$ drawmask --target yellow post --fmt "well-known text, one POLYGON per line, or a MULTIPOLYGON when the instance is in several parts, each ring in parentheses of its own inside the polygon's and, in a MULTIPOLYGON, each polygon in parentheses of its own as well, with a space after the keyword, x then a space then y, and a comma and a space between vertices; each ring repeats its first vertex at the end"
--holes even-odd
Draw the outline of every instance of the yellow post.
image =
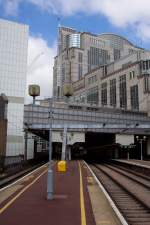
POLYGON ((66 172, 66 161, 62 160, 63 161, 59 161, 57 165, 57 168, 58 172, 66 172))

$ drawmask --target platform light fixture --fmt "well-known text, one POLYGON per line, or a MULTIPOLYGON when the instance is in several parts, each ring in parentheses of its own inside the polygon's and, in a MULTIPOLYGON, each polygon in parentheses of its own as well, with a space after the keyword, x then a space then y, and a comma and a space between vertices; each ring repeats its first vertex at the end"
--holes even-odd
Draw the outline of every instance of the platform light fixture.
POLYGON ((29 95, 33 97, 33 105, 35 105, 35 98, 38 96, 40 96, 40 86, 35 84, 30 85, 28 87, 28 91, 29 95))
MULTIPOLYGON (((48 200, 52 200, 53 198, 53 178, 52 161, 52 131, 53 109, 52 110, 54 97, 53 95, 51 99, 50 97, 49 106, 49 116, 50 120, 49 125, 49 165, 48 169, 47 186, 47 198, 48 200)), ((68 98, 73 95, 73 88, 71 84, 65 84, 63 87, 63 95, 67 97, 68 98)), ((65 156, 66 152, 66 146, 64 146, 65 151, 64 154, 65 156)), ((63 155, 63 152, 62 153, 63 155)))

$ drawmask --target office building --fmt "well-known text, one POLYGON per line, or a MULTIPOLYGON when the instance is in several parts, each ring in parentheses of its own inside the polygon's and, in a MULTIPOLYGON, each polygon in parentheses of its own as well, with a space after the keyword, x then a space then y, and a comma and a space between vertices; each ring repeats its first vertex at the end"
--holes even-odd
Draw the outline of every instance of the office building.
POLYGON ((139 48, 135 46, 130 42, 126 39, 122 37, 115 34, 104 34, 96 35, 91 33, 85 32, 79 32, 74 29, 65 27, 59 27, 58 38, 58 53, 55 59, 54 65, 53 80, 53 96, 63 96, 62 89, 63 85, 77 81, 84 77, 84 75, 101 66, 106 65, 119 59, 125 56, 133 53, 139 51, 139 48))
POLYGON ((82 104, 86 104, 94 106, 103 107, 133 111, 138 111, 148 113, 150 116, 150 55, 150 51, 142 50, 137 51, 139 52, 134 52, 115 61, 106 65, 102 66, 87 73, 84 77, 77 81, 73 83, 74 94, 73 101, 82 104))
POLYGON ((7 128, 7 137, 6 156, 15 156, 24 155, 24 143, 23 122, 24 102, 26 83, 27 58, 28 38, 28 26, 26 25, 20 24, 6 20, 0 19, 0 93, 4 93, 8 98, 8 104, 7 117, 8 121, 7 128))

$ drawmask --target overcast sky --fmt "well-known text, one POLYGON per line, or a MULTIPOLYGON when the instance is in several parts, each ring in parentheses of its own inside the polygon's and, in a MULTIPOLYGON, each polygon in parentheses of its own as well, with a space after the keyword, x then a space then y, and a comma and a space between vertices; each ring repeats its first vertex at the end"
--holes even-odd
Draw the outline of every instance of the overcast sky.
POLYGON ((46 97, 52 94, 52 80, 53 58, 56 54, 57 36, 57 31, 58 17, 60 17, 62 25, 71 27, 79 30, 92 32, 97 34, 107 32, 117 33, 118 34, 124 36, 136 45, 149 49, 150 49, 150 0, 0 0, 0 17, 21 23, 29 24, 30 29, 28 51, 28 64, 29 68, 27 76, 27 82, 40 84, 41 88, 41 95, 46 97), (33 60, 37 55, 41 56, 30 66, 33 60))

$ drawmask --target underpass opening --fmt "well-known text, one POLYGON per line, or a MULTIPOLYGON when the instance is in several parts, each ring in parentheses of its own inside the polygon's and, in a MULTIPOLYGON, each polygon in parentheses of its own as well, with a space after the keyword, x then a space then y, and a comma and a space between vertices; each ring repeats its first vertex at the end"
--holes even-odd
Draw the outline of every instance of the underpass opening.
MULTIPOLYGON (((75 139, 79 141, 81 138, 81 134, 82 133, 78 132, 80 137, 75 136, 74 131, 68 131, 69 134, 68 139, 67 149, 70 148, 71 150, 71 159, 84 159, 90 161, 95 161, 99 162, 114 159, 128 159, 128 155, 130 159, 140 159, 141 151, 141 145, 139 141, 137 141, 136 136, 132 134, 133 138, 133 146, 130 146, 125 138, 125 144, 116 144, 117 140, 116 136, 129 136, 123 133, 118 134, 112 133, 89 132, 85 132, 85 138, 82 137, 82 142, 69 143, 70 137, 75 139)), ((38 160, 40 161, 44 159, 48 160, 48 156, 49 134, 49 130, 38 129, 40 130, 30 130, 30 133, 35 136, 34 140, 34 159, 38 160), (39 144, 39 137, 44 141, 39 144)), ((61 143, 58 137, 54 140, 52 145, 53 149, 52 154, 52 158, 57 160, 61 160, 62 146, 62 141, 61 143)), ((147 147, 149 138, 150 137, 146 136, 146 140, 142 142, 143 159, 148 159, 149 158, 147 147)), ((60 136, 62 140, 63 135, 63 131, 59 130, 60 136)), ((139 134, 138 136, 140 140, 144 136, 139 134)), ((66 153, 67 157, 66 159, 68 160, 68 153, 66 153)), ((32 149, 30 148, 28 152, 32 149)), ((84 137, 83 131, 82 134, 84 137)))
POLYGON ((85 159, 89 161, 93 161, 97 162, 109 160, 113 158, 115 158, 116 150, 118 147, 115 142, 115 134, 109 133, 88 132, 87 132, 85 135, 85 148, 87 152, 85 159))

